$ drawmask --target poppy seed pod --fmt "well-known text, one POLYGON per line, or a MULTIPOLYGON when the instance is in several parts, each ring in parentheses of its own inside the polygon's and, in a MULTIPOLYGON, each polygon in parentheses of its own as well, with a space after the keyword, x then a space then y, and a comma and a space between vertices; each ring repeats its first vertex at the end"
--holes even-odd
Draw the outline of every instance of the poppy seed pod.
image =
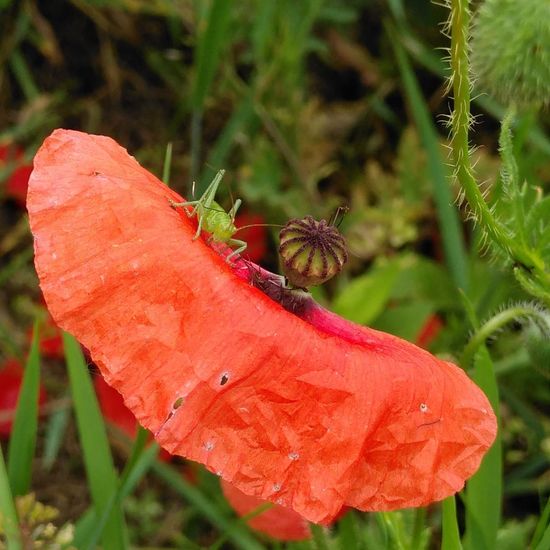
POLYGON ((347 260, 347 249, 345 240, 336 227, 330 224, 325 220, 318 221, 309 215, 302 219, 291 219, 280 232, 280 242, 279 251, 285 276, 293 286, 305 288, 322 284, 339 273, 342 269, 347 260))

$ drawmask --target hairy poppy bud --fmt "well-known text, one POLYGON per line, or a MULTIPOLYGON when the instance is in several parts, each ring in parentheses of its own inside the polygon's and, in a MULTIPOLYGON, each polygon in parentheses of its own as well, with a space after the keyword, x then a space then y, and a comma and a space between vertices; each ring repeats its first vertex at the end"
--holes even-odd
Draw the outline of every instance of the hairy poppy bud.
POLYGON ((550 101, 550 3, 537 0, 485 0, 478 10, 472 32, 472 70, 479 83, 481 89, 489 92, 506 105, 513 104, 524 107, 549 105, 550 101))
POLYGON ((336 227, 330 224, 325 220, 318 221, 309 215, 302 219, 291 219, 280 232, 280 242, 279 251, 282 261, 284 274, 293 286, 305 288, 322 284, 339 273, 347 260, 347 249, 345 240, 336 227))

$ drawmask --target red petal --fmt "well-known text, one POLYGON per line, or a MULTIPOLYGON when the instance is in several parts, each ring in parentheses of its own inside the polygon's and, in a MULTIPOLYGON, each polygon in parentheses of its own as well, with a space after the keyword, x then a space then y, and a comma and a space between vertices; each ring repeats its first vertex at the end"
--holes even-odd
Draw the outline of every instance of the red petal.
POLYGON ((421 328, 416 338, 416 344, 421 347, 427 349, 431 343, 437 336, 443 327, 443 322, 440 317, 436 314, 431 314, 427 319, 424 324, 421 328))
POLYGON ((267 231, 264 225, 266 222, 262 215, 245 212, 238 215, 235 220, 235 226, 238 228, 244 227, 244 229, 238 231, 236 237, 241 240, 247 242, 247 247, 244 255, 254 263, 258 263, 263 259, 267 252, 267 231))
POLYGON ((110 422, 118 427, 130 438, 134 438, 136 434, 138 426, 138 422, 133 414, 125 405, 121 394, 105 382, 102 376, 96 376, 94 379, 94 384, 100 407, 104 417, 110 422))
MULTIPOLYGON (((15 360, 7 360, 0 367, 0 415, 8 414, 14 416, 24 373, 23 368, 19 362, 15 360)), ((11 434, 12 424, 12 419, 0 422, 0 436, 6 437, 11 434)), ((40 384, 38 399, 39 405, 44 404, 48 398, 45 390, 40 384)))
POLYGON ((171 208, 168 199, 181 200, 109 138, 59 130, 47 139, 37 155, 29 187, 28 210, 35 239, 36 267, 47 304, 57 324, 75 335, 88 349, 109 383, 124 395, 126 404, 168 451, 201 462, 246 493, 290 507, 312 521, 329 522, 345 503, 363 510, 384 510, 423 505, 457 492, 477 469, 496 432, 496 419, 485 396, 458 367, 438 359, 410 343, 314 310, 308 322, 290 313, 241 278, 201 239, 193 240, 195 229, 184 214, 171 208))
POLYGON ((10 162, 17 163, 6 182, 5 187, 6 196, 13 198, 21 207, 25 206, 29 178, 32 171, 32 166, 25 164, 21 164, 21 160, 24 152, 21 148, 14 146, 0 145, 0 167, 10 162))
MULTIPOLYGON (((248 525, 254 529, 266 534, 275 539, 287 541, 305 540, 311 537, 307 522, 304 518, 292 510, 275 504, 270 508, 258 515, 247 521, 248 525)), ((229 483, 222 480, 221 487, 225 497, 240 517, 246 515, 254 511, 266 501, 247 495, 229 483)))

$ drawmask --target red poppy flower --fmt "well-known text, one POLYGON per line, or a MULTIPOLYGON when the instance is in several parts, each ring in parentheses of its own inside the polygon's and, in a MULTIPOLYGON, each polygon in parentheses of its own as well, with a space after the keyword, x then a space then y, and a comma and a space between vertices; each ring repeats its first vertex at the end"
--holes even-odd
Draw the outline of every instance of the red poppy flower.
POLYGON ((24 209, 26 200, 28 183, 30 175, 32 171, 32 166, 22 162, 23 156, 23 150, 17 147, 12 147, 5 145, 0 145, 0 169, 10 162, 15 163, 15 166, 5 183, 5 195, 13 199, 24 209))
POLYGON ((126 434, 131 439, 135 438, 138 426, 137 420, 130 410, 125 405, 122 396, 113 388, 106 383, 102 376, 96 376, 94 379, 94 385, 99 404, 104 417, 110 422, 116 426, 126 434))
MULTIPOLYGON (((248 520, 247 523, 250 527, 258 531, 266 534, 275 539, 286 541, 291 541, 304 540, 310 538, 311 534, 306 520, 292 509, 285 508, 277 504, 248 520)), ((244 516, 254 511, 266 501, 247 495, 226 481, 222 480, 221 483, 222 492, 229 503, 239 516, 244 516)))
POLYGON ((419 332, 416 338, 416 344, 421 347, 427 349, 440 332, 443 327, 443 322, 440 317, 436 314, 431 314, 426 320, 419 332))
POLYGON ((256 263, 260 262, 267 253, 267 231, 265 225, 266 222, 262 215, 244 212, 236 216, 235 225, 238 228, 244 227, 244 229, 238 231, 237 235, 238 239, 245 241, 247 246, 244 256, 256 263))
MULTIPOLYGON (((39 345, 41 356, 54 359, 59 359, 64 357, 63 341, 62 338, 61 331, 48 313, 42 326, 40 332, 40 340, 39 345)), ((31 326, 27 332, 27 338, 29 345, 32 341, 33 333, 33 329, 31 326)))
MULTIPOLYGON (((15 360, 7 360, 0 368, 0 414, 3 416, 7 414, 14 415, 19 394, 21 388, 24 371, 20 363, 15 360)), ((0 421, 0 437, 9 437, 12 427, 12 419, 8 420, 0 421)), ((39 390, 39 405, 46 403, 47 396, 44 388, 40 385, 39 390)))
POLYGON ((59 129, 47 139, 37 154, 28 197, 29 220, 35 239, 35 263, 46 302, 57 325, 75 335, 89 351, 108 383, 123 395, 127 405, 167 451, 198 461, 247 494, 292 508, 310 521, 329 523, 345 504, 363 510, 385 510, 424 505, 457 492, 477 469, 496 433, 496 420, 487 399, 461 369, 393 336, 347 322, 314 303, 309 296, 282 288, 275 277, 240 259, 230 266, 205 238, 193 240, 196 221, 170 206, 169 200, 183 200, 142 167, 110 138, 59 129))

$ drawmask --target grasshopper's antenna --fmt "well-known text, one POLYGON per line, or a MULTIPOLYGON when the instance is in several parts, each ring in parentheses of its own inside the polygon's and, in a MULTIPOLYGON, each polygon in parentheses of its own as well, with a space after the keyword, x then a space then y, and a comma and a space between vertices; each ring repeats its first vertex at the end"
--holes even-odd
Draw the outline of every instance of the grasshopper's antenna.
POLYGON ((230 216, 231 216, 233 221, 234 221, 236 214, 237 211, 240 205, 240 199, 236 200, 239 204, 236 207, 236 202, 233 195, 231 182, 227 182, 227 186, 231 203, 231 207, 229 211, 230 216))
POLYGON ((285 226, 281 224, 274 224, 262 223, 260 224, 249 224, 242 226, 237 227, 236 232, 238 232, 244 229, 250 228, 253 227, 277 227, 281 228, 285 226))
POLYGON ((191 193, 193 198, 195 197, 195 192, 196 182, 197 181, 193 180, 191 189, 191 193))

